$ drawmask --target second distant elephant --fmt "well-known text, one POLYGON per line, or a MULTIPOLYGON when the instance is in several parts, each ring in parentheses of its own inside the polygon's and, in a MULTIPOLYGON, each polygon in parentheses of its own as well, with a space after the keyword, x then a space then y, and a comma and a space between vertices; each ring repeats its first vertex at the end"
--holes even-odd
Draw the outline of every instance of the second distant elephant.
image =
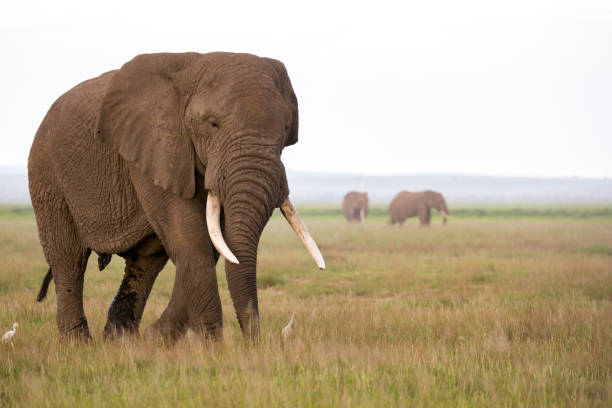
POLYGON ((441 214, 443 218, 443 224, 446 225, 449 214, 446 202, 441 193, 429 190, 419 192, 414 192, 402 191, 395 196, 390 205, 389 209, 392 224, 403 224, 407 218, 418 216, 420 225, 423 226, 429 226, 431 217, 431 208, 437 209, 441 214))
POLYGON ((368 205, 368 196, 366 192, 361 192, 351 191, 345 195, 342 205, 343 212, 348 222, 361 222, 364 218, 368 216, 369 212, 368 205))

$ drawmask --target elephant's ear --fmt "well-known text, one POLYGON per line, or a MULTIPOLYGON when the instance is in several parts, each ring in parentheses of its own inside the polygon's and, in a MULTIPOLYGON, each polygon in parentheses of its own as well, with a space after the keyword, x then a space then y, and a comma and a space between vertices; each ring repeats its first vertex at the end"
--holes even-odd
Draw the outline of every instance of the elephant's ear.
POLYGON ((110 146, 126 160, 133 162, 156 185, 186 198, 192 198, 195 193, 195 162, 192 144, 183 127, 183 113, 185 102, 184 78, 186 69, 191 59, 195 58, 195 54, 144 54, 136 57, 116 72, 107 89, 99 111, 96 130, 96 136, 101 142, 110 146))
POLYGON ((269 58, 266 58, 273 68, 277 77, 276 83, 281 92, 281 93, 289 105, 291 112, 291 120, 289 124, 285 146, 289 146, 298 142, 298 130, 299 124, 298 105, 297 98, 294 91, 286 69, 283 63, 277 60, 269 58))

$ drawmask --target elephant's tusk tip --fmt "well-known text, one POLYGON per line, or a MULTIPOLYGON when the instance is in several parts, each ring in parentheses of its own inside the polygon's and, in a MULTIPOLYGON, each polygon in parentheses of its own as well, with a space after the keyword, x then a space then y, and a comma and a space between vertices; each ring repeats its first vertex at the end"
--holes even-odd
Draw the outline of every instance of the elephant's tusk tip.
POLYGON ((313 258, 319 269, 325 269, 325 263, 322 255, 316 243, 312 237, 306 226, 299 216, 289 198, 287 197, 280 207, 282 213, 292 228, 297 234, 306 248, 313 258))
POLYGON ((240 263, 236 257, 231 254, 229 254, 233 256, 229 257, 226 257, 226 259, 230 262, 235 264, 239 264, 240 263))

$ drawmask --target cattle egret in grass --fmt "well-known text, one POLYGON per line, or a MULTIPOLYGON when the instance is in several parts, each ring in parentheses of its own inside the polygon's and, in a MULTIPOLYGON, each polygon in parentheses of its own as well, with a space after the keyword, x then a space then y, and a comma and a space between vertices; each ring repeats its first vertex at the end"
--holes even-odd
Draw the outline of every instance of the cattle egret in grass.
POLYGON ((292 326, 294 321, 295 313, 294 311, 289 322, 282 330, 282 334, 283 338, 287 338, 290 334, 292 330, 292 326))
POLYGON ((7 331, 2 337, 2 342, 5 343, 11 343, 12 345, 12 339, 16 332, 17 327, 19 327, 19 325, 16 321, 13 325, 13 330, 7 331))

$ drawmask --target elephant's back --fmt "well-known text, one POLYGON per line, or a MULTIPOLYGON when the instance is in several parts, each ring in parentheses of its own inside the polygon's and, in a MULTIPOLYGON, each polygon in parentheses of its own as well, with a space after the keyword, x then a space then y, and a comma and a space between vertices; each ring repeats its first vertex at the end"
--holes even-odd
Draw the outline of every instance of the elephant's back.
POLYGON ((362 207, 363 193, 352 191, 347 193, 344 197, 342 204, 342 209, 347 218, 351 219, 353 218, 355 209, 359 209, 362 207))
MULTIPOLYGON (((30 152, 30 164, 31 170, 36 170, 38 162, 44 161, 44 158, 64 150, 72 151, 71 146, 81 138, 86 139, 92 137, 98 110, 107 87, 116 71, 110 71, 96 78, 90 79, 80 83, 60 96, 51 106, 37 130, 30 152)), ((47 163, 53 168, 53 163, 47 163)))
POLYGON ((418 193, 414 192, 404 191, 400 191, 392 200, 390 205, 393 206, 401 205, 402 203, 410 201, 415 200, 418 194, 418 193))

